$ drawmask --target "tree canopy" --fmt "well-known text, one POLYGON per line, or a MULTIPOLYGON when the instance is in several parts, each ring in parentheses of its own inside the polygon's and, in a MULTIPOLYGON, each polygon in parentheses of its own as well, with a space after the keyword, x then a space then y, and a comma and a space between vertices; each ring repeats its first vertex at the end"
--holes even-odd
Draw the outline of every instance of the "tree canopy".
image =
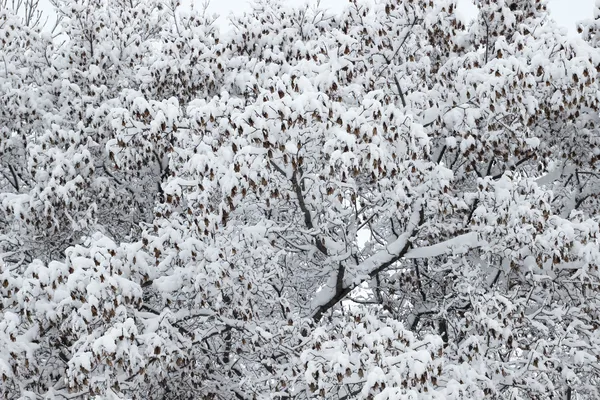
POLYGON ((177 0, 56 0, 60 37, 41 31, 37 17, 26 18, 3 4, 0 14, 0 397, 8 399, 330 399, 334 400, 435 399, 596 399, 600 397, 600 80, 600 0, 591 19, 580 23, 578 38, 568 37, 551 19, 544 0, 475 0, 478 16, 471 22, 458 16, 456 0, 351 0, 339 15, 315 6, 290 7, 282 0, 257 0, 251 12, 231 18, 232 31, 222 32, 206 10, 182 7, 177 0))

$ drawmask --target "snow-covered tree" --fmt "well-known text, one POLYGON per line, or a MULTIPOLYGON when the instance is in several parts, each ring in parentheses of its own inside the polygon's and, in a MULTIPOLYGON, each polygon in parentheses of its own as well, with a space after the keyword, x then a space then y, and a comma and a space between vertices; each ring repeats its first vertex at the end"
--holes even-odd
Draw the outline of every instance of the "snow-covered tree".
POLYGON ((467 399, 593 399, 599 396, 600 323, 598 194, 600 61, 595 20, 580 23, 582 38, 569 38, 554 24, 543 0, 476 1, 479 16, 471 22, 460 19, 455 0, 387 0, 373 4, 352 0, 339 16, 312 6, 292 9, 282 1, 258 1, 250 13, 232 18, 232 32, 222 34, 204 10, 184 10, 176 1, 61 1, 61 43, 27 27, 9 11, 0 13, 0 34, 5 71, 0 77, 2 137, 0 143, 0 367, 2 396, 9 398, 66 398, 211 399, 467 399))

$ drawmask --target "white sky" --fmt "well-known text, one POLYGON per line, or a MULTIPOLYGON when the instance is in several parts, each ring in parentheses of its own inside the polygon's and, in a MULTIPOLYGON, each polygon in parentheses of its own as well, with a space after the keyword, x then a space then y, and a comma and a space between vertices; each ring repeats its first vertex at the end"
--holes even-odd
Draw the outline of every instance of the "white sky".
MULTIPOLYGON (((549 0, 549 5, 552 15, 557 22, 568 29, 570 34, 575 34, 576 28, 576 22, 584 19, 593 18, 593 8, 594 0, 549 0)), ((225 16, 232 12, 239 13, 250 9, 250 0, 210 0, 209 12, 225 16)), ((339 10, 347 4, 349 0, 321 0, 322 7, 334 10, 339 10)), ((471 0, 458 0, 460 10, 466 15, 473 15, 474 6, 472 4, 471 0)), ((287 0, 289 4, 306 4, 307 0, 287 0)), ((199 6, 206 0, 193 0, 199 6)))
MULTIPOLYGON (((576 35, 576 22, 586 19, 593 19, 593 8, 594 0, 548 0, 549 5, 553 18, 561 25, 567 28, 570 35, 576 35)), ((251 0, 209 0, 209 12, 218 14, 225 17, 231 13, 241 13, 250 9, 251 0)), ((348 4, 348 0, 320 0, 321 6, 334 11, 339 10, 348 4)), ((459 10, 466 16, 473 16, 475 11, 472 0, 458 0, 459 10)), ((290 4, 302 5, 308 3, 315 3, 316 0, 285 0, 290 4)), ((51 7, 48 0, 41 0, 41 7, 46 11, 51 11, 51 7)), ((207 0, 183 0, 183 3, 189 4, 192 2, 199 7, 207 0)), ((223 17, 221 21, 226 21, 223 17)))

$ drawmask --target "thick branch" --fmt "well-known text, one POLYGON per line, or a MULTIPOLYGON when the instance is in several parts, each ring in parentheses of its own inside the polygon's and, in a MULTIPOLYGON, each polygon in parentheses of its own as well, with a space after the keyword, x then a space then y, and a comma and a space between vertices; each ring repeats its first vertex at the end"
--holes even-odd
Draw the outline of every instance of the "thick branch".
POLYGON ((395 73, 394 76, 394 81, 397 87, 399 94, 403 107, 406 107, 407 105, 402 89, 399 81, 395 73))
POLYGON ((412 249, 406 253, 404 257, 408 259, 423 258, 429 258, 444 255, 455 246, 466 246, 470 249, 479 245, 476 232, 468 232, 470 233, 463 234, 434 245, 412 249))
POLYGON ((411 245, 410 239, 416 232, 419 226, 424 223, 424 213, 422 204, 418 203, 405 232, 383 249, 365 260, 357 266, 358 275, 352 280, 337 284, 334 292, 322 292, 317 295, 316 303, 319 304, 315 307, 312 318, 316 321, 319 321, 325 313, 348 295, 352 290, 368 280, 373 278, 394 264, 405 256, 409 250, 411 245))
POLYGON ((15 170, 13 166, 9 164, 8 166, 14 181, 13 186, 14 186, 16 191, 19 192, 19 181, 15 170))
POLYGON ((417 283, 418 289, 421 295, 423 302, 427 302, 427 298, 422 286, 421 279, 420 269, 419 268, 418 261, 416 261, 415 264, 415 270, 417 281, 417 283))
POLYGON ((345 268, 342 262, 340 262, 338 268, 338 270, 336 280, 336 292, 338 291, 342 291, 344 286, 344 282, 345 268))
MULTIPOLYGON (((297 170, 292 174, 291 181, 294 190, 297 197, 299 206, 304 215, 304 221, 307 228, 314 231, 314 226, 310 212, 307 207, 304 198, 301 187, 298 181, 297 176, 297 170)), ((328 252, 322 241, 316 236, 315 242, 317 249, 322 253, 327 256, 328 252)))

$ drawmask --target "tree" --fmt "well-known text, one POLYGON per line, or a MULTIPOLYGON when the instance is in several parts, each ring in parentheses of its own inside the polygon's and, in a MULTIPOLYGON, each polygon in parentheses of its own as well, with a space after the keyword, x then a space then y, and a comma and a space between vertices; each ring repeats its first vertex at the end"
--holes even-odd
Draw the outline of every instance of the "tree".
POLYGON ((8 158, 3 158, 2 225, 0 359, 4 397, 99 396, 109 398, 298 398, 364 399, 387 398, 452 399, 469 398, 528 399, 598 397, 600 347, 598 213, 598 76, 600 64, 592 20, 581 24, 583 40, 569 39, 555 27, 542 0, 478 1, 479 15, 470 25, 456 16, 456 1, 390 0, 373 5, 352 1, 339 16, 314 7, 290 8, 276 1, 259 1, 250 13, 232 19, 233 33, 221 34, 203 11, 180 11, 178 3, 72 2, 61 5, 66 42, 59 48, 12 17, 3 27, 9 35, 30 36, 30 57, 21 58, 17 47, 4 49, 8 71, 0 83, 7 101, 5 139, 8 158), (19 70, 47 67, 41 82, 19 70), (13 93, 43 100, 22 108, 13 93), (35 109, 37 117, 27 119, 25 109, 35 109))

